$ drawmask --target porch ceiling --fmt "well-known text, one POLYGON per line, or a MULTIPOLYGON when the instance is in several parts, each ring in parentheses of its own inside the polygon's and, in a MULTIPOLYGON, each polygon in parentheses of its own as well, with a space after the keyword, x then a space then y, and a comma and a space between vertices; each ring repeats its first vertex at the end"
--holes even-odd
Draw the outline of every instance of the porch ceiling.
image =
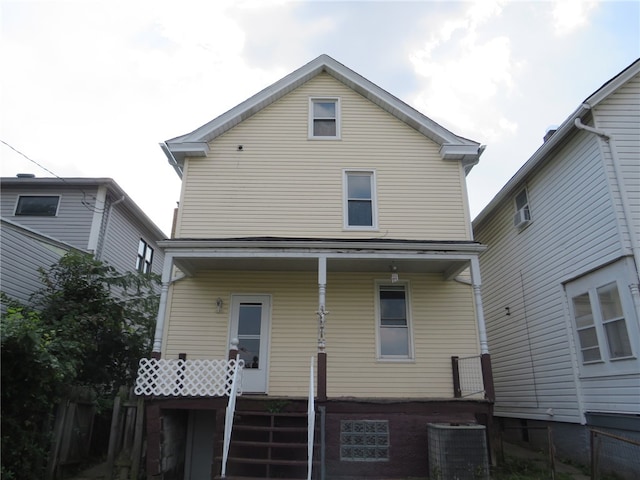
MULTIPOLYGON (((378 272, 384 275, 388 274, 392 265, 396 267, 399 274, 406 273, 442 273, 448 276, 457 275, 469 265, 469 259, 421 259, 383 258, 327 258, 327 272, 378 272)), ((318 257, 296 258, 272 258, 268 257, 250 258, 221 258, 181 257, 174 259, 174 264, 181 270, 189 275, 193 275, 204 270, 231 271, 245 270, 250 271, 318 271, 318 257)))

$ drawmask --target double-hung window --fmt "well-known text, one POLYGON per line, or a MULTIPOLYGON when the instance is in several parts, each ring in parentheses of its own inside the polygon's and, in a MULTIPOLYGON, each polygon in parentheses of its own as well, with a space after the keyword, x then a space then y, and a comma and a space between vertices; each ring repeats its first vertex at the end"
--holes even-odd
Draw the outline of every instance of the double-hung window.
POLYGON ((575 335, 578 360, 584 373, 602 374, 609 373, 618 368, 618 362, 636 358, 634 351, 638 349, 637 335, 634 320, 627 317, 633 314, 633 308, 628 308, 631 301, 625 289, 624 270, 615 264, 570 283, 566 287, 575 335))
POLYGON ((20 195, 16 206, 15 215, 18 216, 56 216, 58 209, 60 199, 60 195, 20 195))
POLYGON ((378 358, 383 359, 412 359, 410 323, 407 293, 407 284, 397 284, 390 285, 379 283, 376 289, 377 303, 378 358))
POLYGON ((309 138, 314 139, 340 139, 340 102, 339 98, 310 98, 309 111, 309 138))
POLYGON ((344 227, 347 229, 354 229, 369 230, 377 228, 377 215, 375 185, 375 173, 372 171, 344 171, 344 227))
POLYGON ((519 227, 523 227, 527 225, 531 220, 531 214, 529 204, 528 196, 526 188, 524 188, 516 195, 515 200, 515 206, 516 212, 514 216, 514 226, 519 227))
POLYGON ((142 273, 150 273, 153 259, 153 248, 146 242, 140 238, 139 245, 136 266, 136 270, 142 273))

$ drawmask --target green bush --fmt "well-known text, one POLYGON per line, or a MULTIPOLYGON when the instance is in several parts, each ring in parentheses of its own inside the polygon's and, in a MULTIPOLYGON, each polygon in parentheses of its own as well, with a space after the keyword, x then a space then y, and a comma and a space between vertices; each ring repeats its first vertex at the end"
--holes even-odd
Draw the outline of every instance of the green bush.
POLYGON ((1 297, 5 312, 1 321, 1 375, 2 479, 42 479, 50 444, 50 429, 55 407, 69 385, 89 387, 96 392, 99 406, 109 406, 121 385, 130 385, 134 380, 139 359, 149 355, 159 300, 153 289, 158 276, 129 273, 121 274, 112 267, 81 253, 69 253, 47 271, 40 271, 44 287, 32 297, 33 309, 20 305, 5 296, 1 297))

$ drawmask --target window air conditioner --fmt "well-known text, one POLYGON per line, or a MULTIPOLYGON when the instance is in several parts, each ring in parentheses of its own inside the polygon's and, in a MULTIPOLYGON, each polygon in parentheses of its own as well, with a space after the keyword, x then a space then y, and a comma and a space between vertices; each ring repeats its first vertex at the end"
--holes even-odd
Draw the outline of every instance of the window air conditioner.
POLYGON ((529 223, 531 219, 530 214, 528 207, 524 207, 518 210, 514 216, 514 227, 521 227, 529 223))

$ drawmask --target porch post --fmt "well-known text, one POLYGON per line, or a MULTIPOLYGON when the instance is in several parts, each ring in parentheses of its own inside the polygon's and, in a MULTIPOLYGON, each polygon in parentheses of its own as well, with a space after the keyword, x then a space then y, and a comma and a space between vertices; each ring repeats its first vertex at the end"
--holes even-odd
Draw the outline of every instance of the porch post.
POLYGON ((490 355, 489 353, 488 344, 481 291, 481 279, 479 261, 478 257, 474 256, 471 260, 471 268, 472 284, 474 295, 481 353, 481 367, 485 391, 485 397, 492 402, 495 401, 495 394, 490 355))
POLYGON ((164 324, 166 313, 166 309, 168 294, 168 290, 170 285, 173 262, 172 256, 167 255, 163 266, 162 281, 162 285, 159 305, 156 324, 153 347, 151 355, 151 358, 159 359, 161 356, 162 340, 164 328, 164 324))
POLYGON ((325 347, 326 349, 325 332, 325 317, 329 312, 325 311, 326 291, 326 257, 322 256, 318 258, 318 278, 319 300, 319 307, 317 313, 319 321, 318 350, 317 388, 317 397, 319 401, 327 400, 326 379, 327 374, 326 369, 327 361, 325 347))

